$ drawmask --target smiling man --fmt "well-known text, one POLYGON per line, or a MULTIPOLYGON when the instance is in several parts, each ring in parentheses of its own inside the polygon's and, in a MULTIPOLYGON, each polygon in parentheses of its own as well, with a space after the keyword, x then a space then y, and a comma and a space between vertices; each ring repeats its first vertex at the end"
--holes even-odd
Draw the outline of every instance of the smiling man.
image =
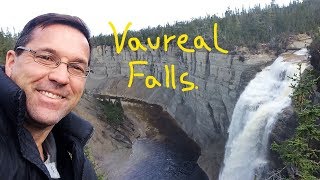
POLYGON ((88 180, 97 178, 90 163, 84 155, 83 148, 93 132, 93 128, 89 123, 70 112, 77 104, 82 96, 89 71, 90 56, 91 48, 89 40, 90 36, 89 31, 83 21, 77 17, 51 13, 38 16, 27 23, 20 35, 13 50, 7 51, 5 67, 0 68, 0 177, 7 179, 83 179, 88 180))

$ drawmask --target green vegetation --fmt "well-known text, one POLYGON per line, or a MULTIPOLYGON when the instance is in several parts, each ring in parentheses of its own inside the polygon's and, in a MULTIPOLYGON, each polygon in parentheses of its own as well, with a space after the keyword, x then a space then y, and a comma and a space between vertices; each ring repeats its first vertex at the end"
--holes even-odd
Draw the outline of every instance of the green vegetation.
MULTIPOLYGON (((241 11, 237 9, 233 11, 229 9, 225 12, 224 17, 219 17, 216 15, 209 15, 205 17, 196 18, 189 21, 181 21, 171 25, 168 24, 164 26, 150 27, 136 31, 129 30, 126 41, 131 37, 136 37, 143 43, 147 43, 147 39, 149 36, 154 44, 156 37, 160 37, 162 43, 164 34, 178 36, 182 34, 188 34, 189 38, 187 45, 192 46, 194 38, 199 35, 203 37, 209 46, 213 47, 213 36, 212 29, 215 22, 219 25, 218 31, 219 43, 220 47, 233 51, 242 46, 248 47, 251 51, 257 49, 259 44, 264 44, 271 49, 276 51, 280 51, 285 47, 290 35, 301 33, 307 33, 311 35, 318 31, 318 27, 320 23, 320 4, 318 0, 305 0, 301 2, 297 0, 293 0, 288 7, 280 7, 271 0, 271 2, 266 8, 261 8, 259 5, 249 10, 242 9, 241 11)), ((90 38, 93 46, 104 45, 114 45, 114 38, 113 34, 109 35, 101 35, 90 38)), ((124 29, 117 29, 118 33, 122 32, 124 29)), ((121 40, 121 34, 119 34, 119 40, 121 40)))
MULTIPOLYGON (((297 84, 291 87, 295 89, 292 95, 293 104, 295 112, 297 115, 299 124, 295 131, 295 136, 279 144, 273 143, 272 149, 279 153, 286 167, 285 169, 290 169, 292 171, 283 176, 289 176, 286 178, 296 179, 315 180, 320 178, 320 109, 320 105, 312 101, 315 96, 316 86, 320 79, 320 77, 313 71, 307 70, 302 74, 300 65, 300 74, 291 78, 297 84)), ((311 47, 315 47, 314 42, 311 47)), ((320 46, 317 46, 317 50, 319 50, 320 46)))
POLYGON ((114 102, 105 100, 101 102, 102 104, 104 115, 106 116, 106 120, 110 125, 114 125, 115 126, 120 125, 123 121, 125 117, 124 116, 123 110, 120 99, 116 99, 114 102))
POLYGON ((95 171, 97 175, 98 180, 105 180, 106 178, 104 174, 105 173, 103 173, 100 171, 98 166, 94 159, 94 158, 89 147, 87 146, 85 146, 84 151, 84 152, 86 156, 92 164, 95 171))
POLYGON ((5 33, 1 28, 0 35, 0 64, 4 64, 5 60, 5 57, 8 50, 13 49, 14 45, 14 44, 16 40, 17 35, 13 35, 8 31, 5 33))

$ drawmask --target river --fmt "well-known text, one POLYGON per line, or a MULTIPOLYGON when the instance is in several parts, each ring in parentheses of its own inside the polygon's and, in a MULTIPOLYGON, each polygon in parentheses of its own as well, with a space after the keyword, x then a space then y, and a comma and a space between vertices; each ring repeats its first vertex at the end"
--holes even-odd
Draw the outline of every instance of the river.
POLYGON ((204 171, 199 166, 197 163, 201 150, 197 144, 187 136, 187 134, 176 124, 174 119, 158 105, 154 105, 148 104, 134 100, 122 100, 121 102, 125 115, 139 128, 138 130, 141 135, 139 138, 133 140, 132 149, 129 159, 116 167, 119 167, 108 174, 108 179, 115 180, 176 180, 207 180, 208 178, 204 171))

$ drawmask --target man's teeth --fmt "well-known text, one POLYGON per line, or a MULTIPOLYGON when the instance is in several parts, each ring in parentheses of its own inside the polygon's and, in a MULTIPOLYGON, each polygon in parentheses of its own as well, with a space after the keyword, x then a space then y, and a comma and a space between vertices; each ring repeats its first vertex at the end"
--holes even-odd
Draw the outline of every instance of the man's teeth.
POLYGON ((54 94, 51 93, 46 91, 40 91, 40 93, 50 98, 55 99, 62 99, 62 96, 61 96, 54 94))

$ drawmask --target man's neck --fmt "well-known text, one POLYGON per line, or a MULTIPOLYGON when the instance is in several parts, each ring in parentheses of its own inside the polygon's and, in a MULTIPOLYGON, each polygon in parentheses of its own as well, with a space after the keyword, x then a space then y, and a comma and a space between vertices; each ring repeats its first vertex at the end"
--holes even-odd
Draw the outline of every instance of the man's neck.
POLYGON ((30 132, 35 142, 37 147, 40 154, 41 159, 44 161, 44 154, 42 145, 43 143, 54 126, 49 126, 45 128, 41 128, 31 125, 33 124, 28 123, 24 123, 24 127, 30 132))

